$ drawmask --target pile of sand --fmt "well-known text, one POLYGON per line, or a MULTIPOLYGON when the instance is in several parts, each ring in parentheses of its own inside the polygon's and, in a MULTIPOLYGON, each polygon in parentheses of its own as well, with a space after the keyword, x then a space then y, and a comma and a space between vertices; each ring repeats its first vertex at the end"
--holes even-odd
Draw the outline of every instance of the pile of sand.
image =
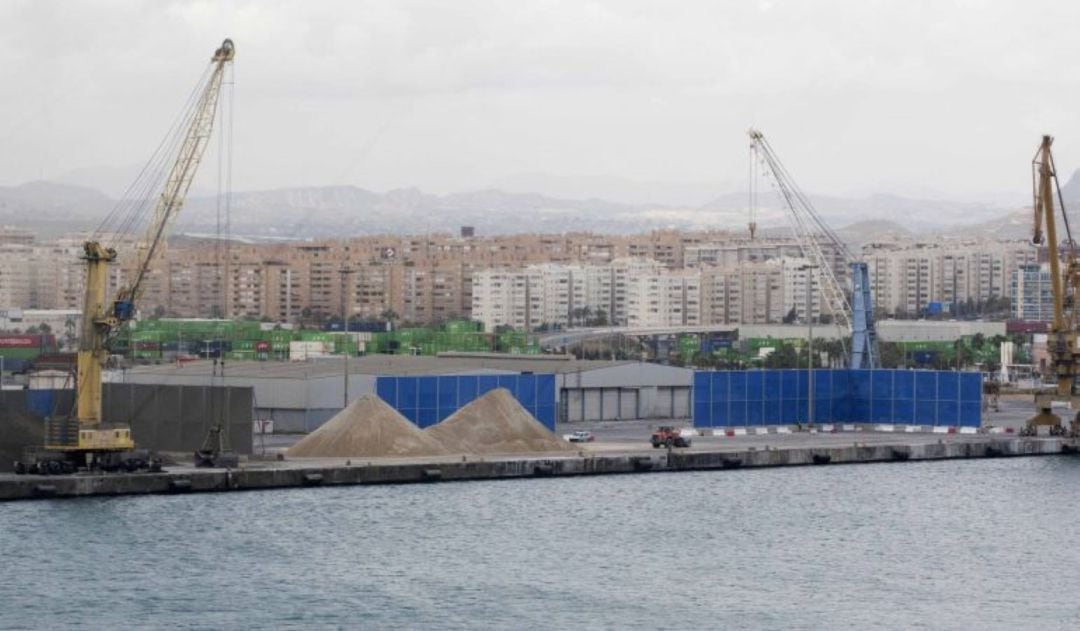
POLYGON ((550 431, 524 408, 517 401, 508 390, 501 388, 491 391, 460 409, 445 420, 423 431, 451 452, 467 454, 504 454, 573 451, 578 449, 550 431))
POLYGON ((375 395, 363 395, 316 430, 286 451, 288 457, 399 457, 444 455, 449 451, 375 395))
POLYGON ((20 411, 5 407, 0 407, 0 472, 11 472, 14 461, 23 459, 23 452, 25 446, 42 446, 44 439, 44 421, 39 417, 20 411))

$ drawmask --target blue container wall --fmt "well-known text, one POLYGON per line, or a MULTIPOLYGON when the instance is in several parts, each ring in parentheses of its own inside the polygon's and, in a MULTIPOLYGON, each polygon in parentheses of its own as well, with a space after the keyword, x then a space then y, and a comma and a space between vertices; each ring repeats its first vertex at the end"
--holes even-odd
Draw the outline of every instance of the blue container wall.
POLYGON ((555 431, 556 401, 555 376, 551 374, 522 374, 518 375, 445 375, 438 376, 376 377, 376 394, 410 420, 423 429, 440 422, 473 400, 494 389, 502 387, 508 389, 519 403, 551 431, 555 431))
MULTIPOLYGON (((938 371, 818 369, 813 371, 813 416, 815 423, 895 423, 927 425, 981 427, 982 391, 981 374, 938 371)), ((810 375, 804 370, 761 370, 757 371, 699 371, 694 374, 693 415, 695 427, 741 427, 807 423, 810 411, 810 375)))

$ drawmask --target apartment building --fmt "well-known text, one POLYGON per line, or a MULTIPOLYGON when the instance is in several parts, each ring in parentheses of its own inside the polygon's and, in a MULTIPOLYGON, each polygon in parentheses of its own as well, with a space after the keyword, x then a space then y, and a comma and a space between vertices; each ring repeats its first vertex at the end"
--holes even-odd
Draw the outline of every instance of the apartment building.
POLYGON ((32 284, 33 247, 16 243, 0 243, 0 307, 27 307, 31 306, 32 284))
POLYGON ((702 324, 761 324, 781 322, 786 312, 785 297, 784 267, 779 259, 731 265, 701 267, 702 324))
POLYGON ((6 225, 0 225, 0 245, 19 245, 30 246, 34 245, 36 239, 35 235, 32 231, 14 226, 6 225))
MULTIPOLYGON (((477 272, 472 278, 472 318, 482 322, 486 331, 493 331, 500 326, 508 326, 517 329, 534 330, 546 324, 564 324, 568 314, 563 317, 561 322, 556 310, 548 306, 547 316, 555 321, 545 322, 544 306, 560 302, 560 295, 545 296, 545 288, 552 286, 544 280, 545 271, 538 266, 524 269, 488 269, 477 272)), ((548 268, 548 274, 556 273, 548 268)))
POLYGON ((783 290, 783 304, 784 314, 781 320, 793 314, 795 322, 819 321, 823 313, 831 313, 832 309, 826 304, 827 298, 821 287, 823 273, 813 265, 808 258, 785 258, 777 259, 776 264, 782 268, 783 290))
MULTIPOLYGON (((231 244, 186 240, 171 243, 145 278, 140 308, 145 315, 158 312, 180 317, 220 316, 291 321, 349 315, 374 318, 393 313, 399 321, 424 323, 468 316, 516 326, 576 326, 599 319, 616 324, 650 321, 724 323, 779 323, 794 308, 797 319, 806 320, 806 292, 815 296, 809 315, 816 318, 828 312, 816 281, 796 272, 804 253, 794 239, 734 237, 724 232, 659 231, 640 235, 598 235, 587 233, 485 237, 385 235, 281 244, 231 244), (493 294, 496 281, 501 291, 517 288, 519 293, 493 294), (657 316, 652 313, 654 282, 657 293, 657 316), (495 280, 489 272, 519 275, 495 280)), ((977 302, 1013 294, 1013 275, 1019 266, 1039 261, 1036 249, 1022 241, 940 240, 876 242, 863 247, 877 306, 889 313, 920 313, 930 302, 977 302)), ((0 306, 49 309, 81 309, 85 270, 80 236, 38 243, 26 231, 0 229, 0 306)), ((134 247, 129 239, 118 243, 123 260, 110 270, 110 290, 123 286, 134 247)), ((842 283, 849 283, 849 273, 838 251, 827 250, 842 283)))
POLYGON ((1013 275, 1020 266, 1038 261, 1038 250, 1028 243, 1019 241, 940 240, 927 242, 897 241, 869 243, 863 249, 864 259, 868 265, 871 289, 877 307, 890 315, 919 314, 931 303, 956 304, 969 302, 981 303, 993 298, 1010 296, 1013 275))
POLYGON ((744 237, 720 241, 708 242, 686 247, 685 258, 686 266, 710 265, 720 267, 730 267, 746 263, 757 263, 780 258, 794 258, 803 256, 803 248, 795 238, 774 238, 752 239, 744 237))
POLYGON ((1013 273, 1010 288, 1012 300, 1013 317, 1018 320, 1047 322, 1053 320, 1053 292, 1048 264, 1027 263, 1019 266, 1013 273))
POLYGON ((627 326, 636 327, 662 327, 696 325, 701 324, 701 273, 697 270, 663 270, 656 273, 636 275, 627 279, 625 309, 627 326))

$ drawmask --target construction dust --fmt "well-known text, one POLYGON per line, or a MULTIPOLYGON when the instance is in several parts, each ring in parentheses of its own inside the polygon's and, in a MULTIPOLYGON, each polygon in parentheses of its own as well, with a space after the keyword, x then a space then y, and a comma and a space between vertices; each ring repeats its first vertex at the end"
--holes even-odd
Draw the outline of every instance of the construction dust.
POLYGON ((506 454, 577 451, 575 447, 550 431, 524 408, 520 404, 507 389, 501 388, 491 391, 463 407, 443 421, 423 431, 451 452, 466 454, 506 454))
POLYGON ((448 451, 432 437, 426 434, 385 402, 373 395, 363 395, 324 424, 286 451, 287 457, 400 457, 445 455, 448 451))

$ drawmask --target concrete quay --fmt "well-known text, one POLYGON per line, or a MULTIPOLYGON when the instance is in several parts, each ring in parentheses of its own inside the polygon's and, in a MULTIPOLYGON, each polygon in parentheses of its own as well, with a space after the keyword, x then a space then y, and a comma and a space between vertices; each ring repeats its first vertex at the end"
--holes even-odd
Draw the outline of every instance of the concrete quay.
POLYGON ((250 460, 237 469, 198 469, 188 466, 171 466, 161 473, 113 474, 80 474, 65 476, 0 474, 0 501, 95 496, 235 491, 344 485, 393 484, 565 476, 736 469, 758 467, 804 466, 1070 454, 1078 453, 1076 440, 1045 437, 1028 438, 996 435, 953 436, 921 435, 857 436, 795 435, 772 441, 759 437, 749 441, 728 441, 721 444, 695 445, 690 449, 641 449, 640 443, 584 445, 576 455, 503 457, 446 457, 421 461, 414 459, 299 459, 283 461, 250 460))

